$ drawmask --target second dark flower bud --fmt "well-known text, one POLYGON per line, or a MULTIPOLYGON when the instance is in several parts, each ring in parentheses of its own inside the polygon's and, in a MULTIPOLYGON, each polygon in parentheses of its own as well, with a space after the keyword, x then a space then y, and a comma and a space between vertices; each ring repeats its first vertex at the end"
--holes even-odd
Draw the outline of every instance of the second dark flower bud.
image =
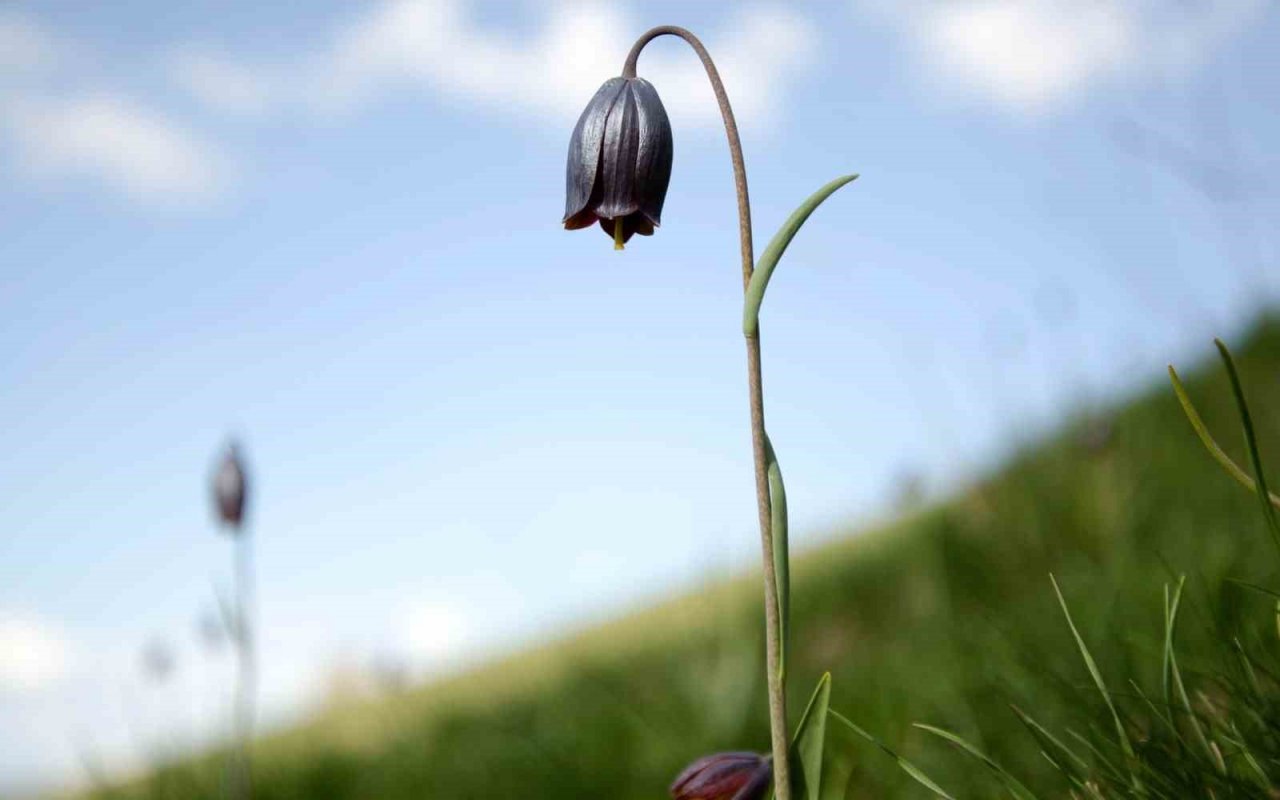
POLYGON ((728 752, 708 756, 693 762, 677 778, 670 788, 671 797, 675 800, 762 800, 767 794, 772 778, 772 763, 770 758, 751 752, 728 752))
POLYGON ((228 445, 223 457, 214 472, 212 485, 215 510, 220 521, 233 533, 238 533, 243 522, 248 492, 246 471, 238 448, 234 442, 228 445))

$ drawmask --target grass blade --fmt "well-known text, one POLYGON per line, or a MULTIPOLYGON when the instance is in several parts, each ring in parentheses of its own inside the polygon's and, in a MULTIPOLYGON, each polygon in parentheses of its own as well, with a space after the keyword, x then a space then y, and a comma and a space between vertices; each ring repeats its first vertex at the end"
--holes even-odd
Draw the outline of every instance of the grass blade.
POLYGON ((1233 645, 1253 699, 1256 700, 1261 697, 1261 687, 1252 663, 1238 638, 1233 637, 1233 645))
MULTIPOLYGON (((1168 370, 1174 390, 1186 416, 1196 433, 1211 455, 1231 477, 1252 492, 1257 493, 1257 488, 1254 479, 1231 459, 1212 436, 1193 404, 1173 366, 1169 365, 1168 370)), ((1267 497, 1273 507, 1280 508, 1280 496, 1268 492, 1267 497)))
POLYGON ((1171 713, 1173 706, 1173 688, 1172 684, 1173 646, 1174 633, 1182 591, 1185 581, 1185 576, 1179 576, 1177 587, 1171 599, 1168 584, 1164 588, 1164 602, 1165 632, 1162 668, 1162 686, 1165 708, 1171 713))
POLYGON ((1151 712, 1153 716, 1167 727, 1175 740, 1184 745, 1185 743, 1181 734, 1172 721, 1171 710, 1167 705, 1163 714, 1156 705, 1142 690, 1134 680, 1130 679, 1129 683, 1135 694, 1151 712))
POLYGON ((1235 738, 1227 737, 1227 741, 1237 747, 1247 764, 1259 780, 1259 786, 1265 790, 1272 786, 1270 778, 1248 746, 1233 720, 1231 728, 1235 738))
POLYGON ((829 708, 828 714, 833 718, 847 727, 857 735, 871 743, 896 761, 901 769, 916 781, 939 797, 949 800, 956 800, 913 764, 898 754, 878 739, 836 711, 829 708))
POLYGON ((1280 599, 1280 591, 1273 590, 1244 580, 1233 578, 1224 578, 1226 582, 1269 596, 1276 599, 1280 599))
MULTIPOLYGON (((1087 774, 1089 768, 1087 763, 1064 743, 1017 706, 1011 705, 1012 709, 1025 726, 1029 728, 1035 737, 1051 744, 1067 756, 1081 773, 1087 774)), ((1057 763, 1054 759, 1050 758, 1051 763, 1057 763)))
MULTIPOLYGON (((1064 598, 1054 576, 1050 574, 1050 579, 1062 610, 1088 670, 1112 717, 1122 749, 1127 759, 1132 763, 1134 752, 1131 743, 1100 672, 1083 639, 1075 626, 1064 598)), ((1141 785, 1137 777, 1130 770, 1135 786, 1141 785)))
MULTIPOLYGON (((1256 484, 1249 474, 1232 460, 1215 440, 1197 411, 1173 366, 1169 365, 1168 370, 1173 388, 1186 417, 1208 451, 1230 476, 1252 492, 1257 492, 1256 484)), ((1280 507, 1280 498, 1273 494, 1268 496, 1273 505, 1280 507)))
POLYGON ((1268 490, 1255 432, 1241 383, 1232 357, 1226 345, 1219 339, 1214 340, 1225 366, 1231 383, 1254 473, 1253 477, 1257 487, 1255 493, 1259 496, 1265 520, 1277 547, 1280 548, 1280 521, 1273 503, 1269 501, 1271 494, 1268 490))
POLYGON ((1166 701, 1171 709, 1171 693, 1175 691, 1198 741, 1221 774, 1226 774, 1226 768, 1219 751, 1211 745, 1190 702, 1179 670, 1173 645, 1178 610, 1186 576, 1181 576, 1170 600, 1166 584, 1166 631, 1164 657, 1164 688, 1166 701))
MULTIPOLYGON (((1066 734, 1087 748, 1108 775, 1108 779, 1123 785, 1127 778, 1131 783, 1134 779, 1131 765, 1128 770, 1128 775, 1123 771, 1097 746, 1087 737, 1072 729, 1066 729, 1066 734)), ((1099 735, 1100 737, 1109 744, 1108 740, 1099 735)), ((1094 732, 1098 733, 1095 727, 1094 732)))
POLYGON ((936 735, 956 745, 979 761, 998 777, 1012 796, 1018 800, 1036 800, 1036 796, 1016 778, 979 749, 958 735, 943 729, 923 723, 913 723, 914 727, 936 735))

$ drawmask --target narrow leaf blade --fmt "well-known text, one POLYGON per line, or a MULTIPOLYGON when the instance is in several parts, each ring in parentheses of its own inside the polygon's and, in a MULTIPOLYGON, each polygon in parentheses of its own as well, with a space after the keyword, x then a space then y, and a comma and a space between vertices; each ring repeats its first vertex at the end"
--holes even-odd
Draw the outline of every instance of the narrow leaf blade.
POLYGON ((783 224, 774 236, 759 259, 745 294, 743 325, 744 334, 749 337, 757 336, 759 326, 759 312, 768 283, 778 262, 793 238, 816 208, 838 189, 856 179, 858 175, 854 174, 840 177, 823 186, 803 202, 783 224))
POLYGON ((959 736, 947 730, 923 723, 914 723, 914 727, 925 731, 951 742, 979 761, 999 779, 1014 798, 1018 800, 1036 800, 1036 796, 1015 777, 975 746, 959 736))
POLYGON ((944 800, 956 800, 912 763, 899 755, 880 740, 869 733, 836 711, 829 709, 828 713, 831 717, 839 722, 895 760, 903 771, 919 783, 944 800))
POLYGON ((1280 518, 1269 499, 1270 497, 1252 420, 1244 394, 1243 388, 1233 359, 1226 345, 1220 339, 1214 339, 1229 376, 1253 470, 1253 477, 1262 507, 1262 513, 1276 545, 1280 549, 1280 518))
POLYGON ((831 674, 826 672, 820 680, 802 716, 794 737, 792 747, 792 763, 800 768, 793 771, 793 793, 797 796, 803 796, 810 800, 820 800, 821 790, 821 779, 831 685, 831 674))
MULTIPOLYGON (((1170 365, 1168 370, 1175 394, 1190 424, 1210 454, 1232 478, 1251 491, 1257 493, 1256 483, 1245 471, 1230 458, 1213 437, 1191 400, 1174 367, 1170 365)), ((1271 492, 1266 494, 1272 506, 1280 509, 1280 498, 1271 492)))
MULTIPOLYGON (((1087 646, 1075 626, 1068 607, 1054 576, 1050 574, 1050 580, 1069 627, 1088 670, 1112 717, 1123 752, 1131 762, 1135 753, 1128 736, 1100 672, 1087 646)), ((1135 785, 1138 781, 1135 774, 1133 778, 1135 785)))
POLYGON ((770 439, 765 433, 765 442, 770 503, 772 548, 777 590, 778 611, 780 623, 780 653, 779 668, 781 680, 785 682, 790 625, 790 584, 788 518, 786 492, 780 467, 770 439))

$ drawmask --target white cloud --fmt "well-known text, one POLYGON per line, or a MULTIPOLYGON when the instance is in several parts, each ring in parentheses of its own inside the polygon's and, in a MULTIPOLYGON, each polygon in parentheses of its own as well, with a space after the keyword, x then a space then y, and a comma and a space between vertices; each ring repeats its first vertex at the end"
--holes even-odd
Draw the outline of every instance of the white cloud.
MULTIPOLYGON (((554 119, 557 125, 576 115, 601 82, 616 74, 640 26, 625 7, 586 1, 559 0, 536 6, 540 15, 532 30, 520 34, 488 26, 477 19, 470 0, 378 0, 336 24, 328 41, 308 51, 225 55, 200 46, 176 49, 168 64, 172 80, 209 108, 232 115, 331 113, 353 110, 391 92, 418 87, 466 105, 507 111, 516 116, 554 119)), ((16 167, 35 179, 90 178, 131 199, 148 203, 193 204, 218 196, 229 183, 227 156, 162 108, 96 82, 59 57, 68 50, 29 18, 0 13, 0 79, 39 73, 54 81, 7 80, 0 87, 0 132, 13 146, 16 167)), ((814 25, 797 11, 776 2, 737 8, 708 40, 741 119, 760 118, 778 105, 788 83, 809 64, 818 39, 814 25)), ((657 85, 677 125, 717 124, 717 111, 697 59, 680 44, 662 42, 645 52, 639 70, 657 85)))
POLYGON ((0 612, 0 692, 7 691, 22 692, 42 689, 60 680, 66 673, 69 662, 69 648, 64 638, 49 625, 35 618, 0 612))
MULTIPOLYGON (((576 114, 603 80, 618 74, 631 43, 641 29, 630 14, 616 6, 592 2, 558 2, 539 7, 548 10, 534 31, 519 36, 485 28, 474 20, 464 0, 384 0, 336 27, 331 46, 298 59, 287 69, 248 66, 229 58, 204 61, 205 72, 220 75, 220 86, 235 75, 236 94, 275 98, 280 104, 330 112, 351 108, 404 85, 420 85, 459 101, 534 116, 576 114)), ((765 113, 777 103, 788 81, 807 66, 818 39, 814 26, 797 12, 783 5, 760 5, 737 9, 722 35, 708 40, 740 117, 751 117, 765 113)), ((639 72, 653 79, 673 115, 694 123, 714 122, 717 114, 698 59, 681 45, 683 53, 664 43, 645 51, 639 72)), ((190 63, 174 66, 180 82, 192 88, 190 63)), ((205 87, 193 91, 214 106, 225 106, 205 87)))
POLYGON ((173 76, 180 86, 202 103, 221 112, 242 115, 251 115, 263 112, 270 102, 271 88, 252 70, 208 52, 188 48, 175 54, 172 61, 173 76))
MULTIPOLYGON (((728 91, 737 117, 759 121, 780 106, 789 83, 813 64, 819 49, 819 37, 816 27, 806 18, 788 6, 756 6, 740 11, 728 26, 728 32, 707 44, 728 91)), ((640 75, 649 77, 659 90, 676 124, 688 118, 712 125, 719 125, 719 113, 701 64, 683 43, 660 44, 646 49, 639 66, 640 75)), ((576 111, 586 102, 576 97, 576 111)), ((629 48, 630 42, 625 42, 622 52, 629 48)))
POLYGON ((56 50, 53 38, 32 20, 22 17, 11 11, 0 11, 0 74, 7 72, 32 71, 50 66, 55 60, 56 50))
POLYGON ((1125 12, 1114 4, 1068 8, 1066 3, 1045 1, 1014 3, 985 0, 981 2, 957 3, 933 10, 926 16, 922 33, 944 70, 954 77, 986 88, 1000 101, 1013 106, 1032 109, 1055 98, 1074 93, 1101 74, 1119 68, 1129 56, 1134 46, 1132 24, 1125 12))
POLYGON ((202 201, 218 194, 225 184, 226 170, 215 150, 162 113, 114 93, 95 93, 68 99, 27 96, 6 107, 4 123, 18 146, 26 168, 38 176, 60 176, 93 177, 135 199, 147 201, 176 200, 181 202, 202 201))
POLYGON ((1265 0, 1212 0, 1191 4, 1175 4, 1150 0, 905 0, 895 3, 857 0, 862 8, 875 11, 904 31, 929 77, 946 89, 957 89, 1016 113, 1039 114, 1063 107, 1099 84, 1129 76, 1194 68, 1249 24, 1265 8, 1265 0))
POLYGON ((34 19, 11 12, 0 12, 0 134, 13 146, 14 156, 9 163, 32 178, 90 177, 131 198, 146 201, 204 201, 219 193, 226 180, 225 161, 213 148, 159 110, 114 91, 83 88, 52 90, 50 86, 84 86, 92 81, 83 72, 69 43, 59 41, 34 19))

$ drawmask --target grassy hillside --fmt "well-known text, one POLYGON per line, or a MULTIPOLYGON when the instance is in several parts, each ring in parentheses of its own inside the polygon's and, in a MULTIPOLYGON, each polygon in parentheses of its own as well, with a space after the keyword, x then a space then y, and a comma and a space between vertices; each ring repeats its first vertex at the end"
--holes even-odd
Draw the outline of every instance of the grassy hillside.
MULTIPOLYGON (((1263 582, 1276 574, 1277 559, 1251 497, 1222 474, 1194 437, 1167 384, 1156 384, 1145 395, 1105 417, 1110 437, 1099 437, 1097 428, 1067 425, 1059 436, 1016 455, 998 474, 952 500, 877 530, 835 541, 794 559, 793 709, 802 702, 823 669, 834 675, 833 706, 911 757, 958 797, 996 797, 997 785, 974 763, 909 726, 912 721, 930 721, 957 730, 1055 797, 1053 773, 1009 708, 1014 702, 1047 723, 1088 728, 1097 702, 1046 577, 1055 572, 1084 636, 1112 686, 1159 681, 1162 584, 1179 571, 1190 575, 1182 629, 1183 670, 1195 673, 1198 648, 1227 631, 1261 643, 1267 602, 1219 581, 1226 574, 1263 582)), ((301 727, 263 740, 257 746, 258 798, 659 798, 682 765, 699 755, 724 749, 768 749, 757 575, 726 582, 445 682, 411 689, 396 697, 335 708, 301 727)), ((1280 465, 1280 324, 1268 321, 1234 345, 1267 456, 1280 465)), ((1230 391, 1205 342, 1206 370, 1185 370, 1189 391, 1227 451, 1244 462, 1230 391)), ((855 771, 849 797, 926 797, 885 755, 865 744, 849 743, 855 771)), ((219 797, 219 765, 212 760, 168 768, 146 787, 114 791, 114 796, 219 797)))

